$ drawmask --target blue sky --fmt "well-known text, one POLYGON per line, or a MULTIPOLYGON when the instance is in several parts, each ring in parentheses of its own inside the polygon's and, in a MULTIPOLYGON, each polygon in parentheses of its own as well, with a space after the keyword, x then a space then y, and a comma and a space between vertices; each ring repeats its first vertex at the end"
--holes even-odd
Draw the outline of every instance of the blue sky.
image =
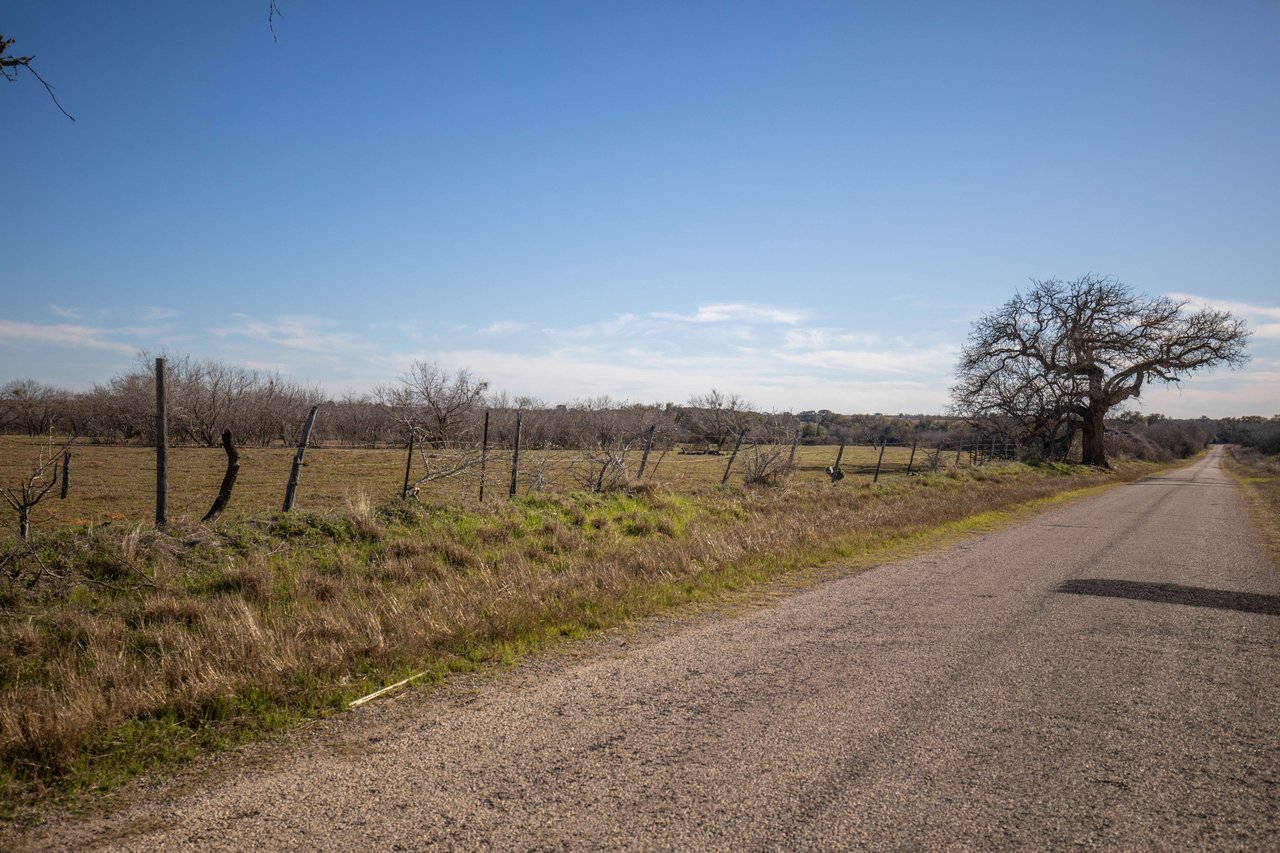
POLYGON ((209 3, 15 1, 4 10, 0 29, 52 84, 75 123, 63 117, 32 78, 0 86, 6 219, 0 231, 0 380, 26 376, 79 389, 129 366, 138 350, 186 352, 279 371, 338 393, 393 381, 416 358, 470 369, 508 391, 558 401, 602 394, 639 401, 678 401, 716 386, 765 408, 900 412, 943 411, 956 355, 971 322, 1035 278, 1111 274, 1149 294, 1174 294, 1236 310, 1256 329, 1248 368, 1193 377, 1181 389, 1144 391, 1143 409, 1181 416, 1280 414, 1280 3, 937 3, 360 3, 283 0, 273 42, 263 0, 209 3))

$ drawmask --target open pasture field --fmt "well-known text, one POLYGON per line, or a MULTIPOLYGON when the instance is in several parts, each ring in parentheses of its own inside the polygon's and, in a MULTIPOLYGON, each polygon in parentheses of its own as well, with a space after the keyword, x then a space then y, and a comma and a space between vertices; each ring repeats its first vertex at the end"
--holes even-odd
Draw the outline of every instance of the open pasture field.
MULTIPOLYGON (((154 518, 155 456, 154 447, 77 444, 72 447, 70 490, 64 501, 54 489, 32 513, 32 530, 37 533, 70 527, 149 524, 154 518)), ((315 447, 308 449, 300 479, 296 508, 315 511, 346 510, 354 506, 379 505, 398 497, 405 477, 405 448, 365 449, 315 447)), ((173 447, 169 448, 169 518, 176 522, 200 520, 216 496, 227 462, 222 448, 173 447)), ((295 451, 291 448, 240 448, 240 472, 225 518, 266 515, 280 510, 295 451)), ((599 464, 580 451, 522 450, 518 493, 587 491, 599 464)), ((725 455, 697 455, 653 450, 643 480, 677 492, 690 492, 720 483, 729 457, 725 455)), ((42 448, 48 448, 47 439, 7 436, 0 439, 0 485, 13 487, 27 474, 42 448)), ((474 468, 456 477, 427 484, 420 493, 423 501, 463 506, 475 505, 479 500, 480 469, 474 468)), ((825 469, 836 460, 837 446, 802 446, 797 449, 794 483, 829 483, 825 469)), ((492 449, 485 468, 485 502, 505 499, 510 489, 511 449, 492 449)), ((867 446, 847 446, 841 462, 846 477, 836 488, 871 481, 880 449, 867 446)), ((886 447, 880 477, 903 475, 910 457, 910 447, 886 447)), ((741 483, 749 451, 745 448, 737 461, 729 483, 741 483)), ((932 451, 921 447, 915 456, 915 468, 932 465, 932 451)), ((0 524, 0 539, 14 535, 16 513, 0 524)), ((641 454, 631 452, 626 459, 629 476, 636 476, 641 454)), ((954 451, 943 454, 939 465, 950 468, 957 461, 954 451)), ((421 468, 421 458, 415 458, 415 471, 421 468)), ((966 453, 960 464, 969 465, 966 453)))

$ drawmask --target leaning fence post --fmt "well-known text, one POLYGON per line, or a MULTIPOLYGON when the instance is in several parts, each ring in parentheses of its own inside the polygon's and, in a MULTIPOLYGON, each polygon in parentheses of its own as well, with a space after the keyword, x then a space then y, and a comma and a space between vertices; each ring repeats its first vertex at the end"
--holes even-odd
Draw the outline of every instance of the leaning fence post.
POLYGON ((167 512, 167 420, 165 383, 166 375, 166 359, 162 357, 155 359, 156 423, 156 493, 155 520, 158 527, 166 524, 167 512))
POLYGON ((913 436, 913 442, 907 470, 907 475, 910 476, 913 472, 913 467, 914 457, 916 453, 918 441, 918 433, 913 436))
POLYGON ((645 447, 642 456, 637 475, 637 480, 642 479, 644 474, 654 439, 656 428, 656 424, 649 426, 647 431, 645 447))
POLYGON ((484 419, 480 462, 479 491, 479 502, 484 503, 485 472, 489 435, 490 412, 486 410, 484 419))
POLYGON ((304 422, 286 490, 283 506, 283 511, 287 512, 292 510, 295 501, 300 472, 309 438, 319 406, 313 404, 304 422))
POLYGON ((509 497, 515 497, 517 492, 517 482, 519 463, 521 429, 522 421, 522 412, 517 411, 516 415, 511 473, 509 497))
POLYGON ((71 459, 71 454, 70 450, 66 450, 63 455, 62 474, 62 480, 60 494, 60 499, 67 499, 69 490, 69 471, 71 459))
POLYGON ((729 460, 722 478, 721 485, 726 484, 730 475, 731 470, 744 438, 748 430, 744 428, 738 434, 733 451, 729 460))
POLYGON ((845 440, 842 440, 839 446, 837 456, 833 465, 832 469, 837 471, 840 470, 841 462, 846 444, 845 440))
POLYGON ((409 490, 409 485, 416 434, 416 428, 411 422, 406 463, 402 492, 402 500, 408 497, 409 490))
POLYGON ((228 429, 223 431, 222 444, 227 457, 227 468, 217 496, 209 511, 202 519, 202 523, 214 521, 223 511, 229 502, 239 470, 239 457, 234 445, 231 431, 228 429))
POLYGON ((880 445, 880 450, 873 478, 873 483, 878 481, 878 477, 880 473, 883 457, 885 449, 886 439, 882 437, 880 445))

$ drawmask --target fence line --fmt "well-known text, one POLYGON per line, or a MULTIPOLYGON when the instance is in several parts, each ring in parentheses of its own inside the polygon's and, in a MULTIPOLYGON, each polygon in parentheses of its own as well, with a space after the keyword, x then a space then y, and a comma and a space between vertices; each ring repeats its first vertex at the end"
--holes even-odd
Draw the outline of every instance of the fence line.
MULTIPOLYGON (((999 435, 975 433, 929 441, 917 433, 908 441, 892 441, 882 436, 836 445, 801 444, 798 432, 757 435, 738 429, 723 446, 678 441, 651 423, 603 445, 563 447, 527 439, 540 433, 537 412, 487 412, 476 440, 431 441, 419 430, 406 431, 404 443, 365 450, 312 443, 310 426, 317 416, 313 408, 303 423, 287 482, 276 481, 286 491, 285 512, 297 506, 307 509, 335 506, 335 489, 449 504, 481 504, 499 497, 488 480, 496 469, 507 477, 506 499, 546 493, 597 492, 655 484, 678 491, 719 486, 735 488, 747 484, 774 484, 790 479, 838 486, 846 477, 874 483, 885 477, 913 476, 990 464, 1019 456, 1019 444, 999 435), (311 473, 299 477, 304 464, 311 473), (343 458, 349 450, 351 465, 343 458)), ((183 506, 199 501, 206 508, 214 492, 191 498, 192 458, 206 449, 162 447, 157 447, 158 474, 167 468, 167 481, 157 477, 157 507, 163 513, 165 494, 183 493, 183 506), (174 450, 183 455, 184 463, 174 469, 174 450), (185 481, 175 484, 175 469, 185 481)), ((263 456, 284 456, 284 449, 250 449, 239 461, 240 483, 253 490, 252 512, 269 510, 261 502, 263 456)), ((75 499, 99 500, 86 492, 96 485, 83 473, 73 489, 64 473, 63 484, 75 499)), ((217 510, 240 508, 230 492, 237 480, 228 477, 216 500, 217 510)), ((89 460, 103 445, 88 445, 82 453, 89 460)), ((118 517, 118 507, 110 506, 111 515, 118 517)))

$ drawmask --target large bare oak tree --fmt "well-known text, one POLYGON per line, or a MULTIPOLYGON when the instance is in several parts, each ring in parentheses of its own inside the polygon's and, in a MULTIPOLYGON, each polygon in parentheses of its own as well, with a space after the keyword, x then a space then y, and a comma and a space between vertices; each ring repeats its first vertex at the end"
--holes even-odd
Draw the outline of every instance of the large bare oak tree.
POLYGON ((1104 439, 1106 415, 1116 404, 1139 396, 1145 383, 1175 383, 1196 371, 1220 365, 1236 366, 1245 362, 1248 333, 1242 321, 1228 312, 1205 308, 1191 311, 1187 302, 1139 294, 1115 278, 1088 275, 1073 281, 1033 281, 1031 288, 975 322, 957 370, 958 383, 951 389, 959 411, 973 415, 996 416, 1016 420, 1046 445, 1078 426, 1082 436, 1082 462, 1107 468, 1104 439))

